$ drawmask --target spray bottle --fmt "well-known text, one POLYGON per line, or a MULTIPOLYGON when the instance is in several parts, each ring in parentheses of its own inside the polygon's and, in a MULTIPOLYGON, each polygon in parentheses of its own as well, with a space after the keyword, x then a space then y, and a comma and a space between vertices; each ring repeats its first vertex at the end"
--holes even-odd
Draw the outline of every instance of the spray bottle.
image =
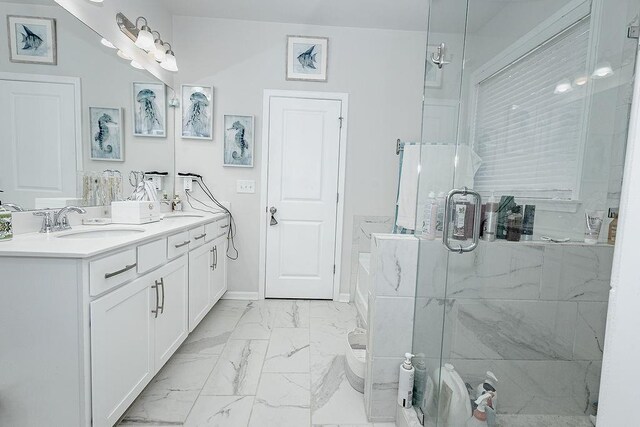
POLYGON ((487 418, 487 414, 488 402, 492 399, 493 395, 492 392, 487 392, 478 398, 475 402, 477 406, 473 412, 473 416, 466 422, 466 427, 488 427, 487 418))
POLYGON ((411 408, 412 406, 413 391, 415 370, 412 364, 412 359, 414 355, 410 353, 405 353, 405 361, 400 365, 398 393, 398 404, 404 408, 411 408))

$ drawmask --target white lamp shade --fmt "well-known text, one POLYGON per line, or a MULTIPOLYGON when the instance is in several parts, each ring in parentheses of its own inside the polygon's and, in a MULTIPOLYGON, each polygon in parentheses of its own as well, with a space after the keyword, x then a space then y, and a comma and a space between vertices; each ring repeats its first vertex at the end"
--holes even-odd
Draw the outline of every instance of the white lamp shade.
POLYGON ((614 74, 611 64, 608 62, 602 62, 597 65, 592 75, 592 78, 596 79, 609 77, 610 76, 614 74))
POLYGON ((132 57, 131 57, 127 54, 121 50, 118 50, 117 53, 117 55, 121 58, 125 60, 132 60, 132 57))
POLYGON ((155 42, 155 47, 154 54, 155 60, 161 63, 165 60, 167 55, 165 46, 163 45, 159 42, 157 42, 156 44, 155 42))
POLYGON ((130 64, 133 67, 137 69, 144 69, 144 68, 141 64, 134 60, 132 60, 130 64))
POLYGON ((178 70, 177 63, 175 56, 171 53, 167 53, 165 60, 160 64, 162 68, 168 71, 175 72, 179 71, 178 70))
POLYGON ((104 38, 103 39, 102 37, 101 42, 102 45, 112 49, 114 49, 116 48, 111 42, 104 38))
POLYGON ((154 42, 154 38, 150 31, 146 29, 148 27, 143 27, 139 32, 135 44, 136 46, 144 50, 149 51, 155 48, 154 42))

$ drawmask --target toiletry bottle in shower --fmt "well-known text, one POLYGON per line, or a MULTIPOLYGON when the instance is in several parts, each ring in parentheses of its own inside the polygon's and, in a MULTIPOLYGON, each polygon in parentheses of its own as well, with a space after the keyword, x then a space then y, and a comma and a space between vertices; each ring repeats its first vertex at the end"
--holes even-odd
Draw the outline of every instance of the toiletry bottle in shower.
POLYGON ((533 234, 535 215, 535 205, 525 205, 524 209, 522 227, 522 241, 529 241, 533 240, 533 234))
POLYGON ((490 371, 487 371, 485 380, 477 386, 476 391, 476 396, 481 396, 486 393, 489 392, 493 393, 491 400, 488 404, 495 410, 497 409, 497 386, 498 380, 494 373, 490 371))
POLYGON ((438 209, 438 206, 435 193, 434 192, 430 192, 427 199, 424 210, 422 226, 422 235, 425 239, 430 240, 434 240, 436 237, 436 225, 438 209))
POLYGON ((599 238, 602 225, 604 218, 604 211, 585 210, 585 235, 584 242, 588 244, 597 244, 599 238))
POLYGON ((495 241, 496 237, 497 226, 498 208, 499 205, 494 196, 492 195, 488 202, 486 203, 484 224, 482 238, 486 241, 490 242, 495 241))
POLYGON ((491 400, 492 396, 492 392, 487 392, 479 397, 475 402, 476 408, 473 412, 472 417, 466 422, 466 427, 488 427, 487 416, 486 412, 488 407, 489 406, 487 402, 491 400))
POLYGON ((436 229, 436 238, 443 238, 444 219, 446 196, 445 192, 439 192, 436 199, 437 203, 436 229))
POLYGON ((398 393, 398 404, 404 408, 411 408, 412 406, 414 381, 415 369, 412 364, 412 359, 414 355, 410 353, 405 353, 405 361, 400 365, 398 393))
POLYGON ((608 243, 612 245, 615 245, 616 236, 617 232, 618 220, 618 209, 613 209, 613 208, 609 210, 609 218, 613 218, 609 225, 608 234, 608 243))
POLYGON ((512 208, 516 205, 515 201, 513 196, 502 196, 498 208, 498 215, 497 224, 496 239, 506 239, 507 232, 506 228, 507 222, 507 217, 512 208))
POLYGON ((516 242, 520 241, 522 233, 522 228, 523 216, 521 212, 521 206, 515 205, 511 210, 507 217, 507 221, 506 230, 507 233, 506 240, 516 242))
POLYGON ((467 214, 467 210, 469 203, 465 201, 455 201, 454 207, 453 218, 453 229, 452 238, 458 240, 466 240, 466 232, 465 230, 467 214))
POLYGON ((465 214, 465 238, 470 240, 473 236, 474 231, 475 211, 476 209, 480 209, 480 206, 477 206, 473 203, 467 201, 467 208, 465 214))

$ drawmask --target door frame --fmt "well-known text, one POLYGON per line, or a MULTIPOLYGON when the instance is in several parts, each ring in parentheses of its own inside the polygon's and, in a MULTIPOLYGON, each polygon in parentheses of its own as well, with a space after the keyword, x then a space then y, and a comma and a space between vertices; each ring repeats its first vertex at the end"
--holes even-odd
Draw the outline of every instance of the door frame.
POLYGON ((268 181, 269 173, 268 165, 269 161, 270 99, 275 98, 294 98, 303 99, 334 100, 342 102, 342 126, 340 131, 338 177, 338 186, 336 190, 339 195, 337 204, 334 255, 335 272, 333 283, 333 300, 337 302, 340 298, 340 286, 342 250, 342 240, 344 216, 344 199, 346 164, 346 155, 348 120, 348 93, 305 91, 273 90, 265 89, 263 97, 262 151, 261 156, 260 224, 260 244, 259 267, 258 299, 265 299, 266 289, 266 262, 267 228, 268 181))
POLYGON ((0 72, 0 80, 18 81, 25 82, 32 82, 58 84, 66 84, 73 85, 74 89, 75 107, 76 162, 76 170, 82 170, 83 166, 83 144, 82 127, 83 121, 82 110, 81 79, 78 77, 47 75, 5 72, 0 72))

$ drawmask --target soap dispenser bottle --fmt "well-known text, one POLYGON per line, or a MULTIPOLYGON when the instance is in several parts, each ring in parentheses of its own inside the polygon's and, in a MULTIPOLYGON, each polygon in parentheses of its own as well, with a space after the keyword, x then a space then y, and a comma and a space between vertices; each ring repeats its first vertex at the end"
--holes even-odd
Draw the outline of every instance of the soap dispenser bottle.
POLYGON ((472 417, 466 422, 466 427, 488 427, 486 410, 487 412, 488 403, 492 398, 492 392, 487 392, 479 397, 475 402, 477 406, 473 413, 472 417))
POLYGON ((398 404, 404 408, 411 408, 412 406, 413 392, 415 369, 412 364, 412 359, 414 355, 410 353, 405 353, 405 361, 400 366, 398 393, 398 404))
POLYGON ((498 380, 494 373, 490 371, 487 371, 485 380, 477 386, 475 395, 479 397, 489 392, 493 393, 492 394, 491 400, 486 404, 495 410, 497 409, 497 386, 498 380))

